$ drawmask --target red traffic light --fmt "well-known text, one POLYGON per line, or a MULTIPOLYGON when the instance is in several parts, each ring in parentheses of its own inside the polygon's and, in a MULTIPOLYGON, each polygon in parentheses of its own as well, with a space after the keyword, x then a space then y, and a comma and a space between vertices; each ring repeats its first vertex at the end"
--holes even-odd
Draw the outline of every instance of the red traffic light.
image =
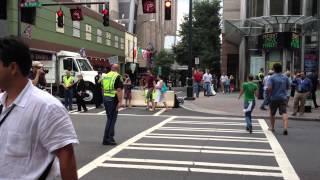
POLYGON ((79 21, 83 20, 83 17, 82 12, 80 8, 75 8, 77 9, 70 9, 71 17, 72 21, 79 21))
POLYGON ((63 11, 61 9, 57 11, 57 16, 61 17, 62 15, 63 17, 63 11))
POLYGON ((101 13, 104 15, 109 15, 109 13, 108 9, 103 9, 101 13))

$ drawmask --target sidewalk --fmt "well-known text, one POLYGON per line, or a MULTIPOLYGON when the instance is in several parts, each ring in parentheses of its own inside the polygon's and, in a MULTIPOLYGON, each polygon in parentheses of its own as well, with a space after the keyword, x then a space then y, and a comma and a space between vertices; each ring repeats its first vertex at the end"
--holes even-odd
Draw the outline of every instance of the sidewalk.
MULTIPOLYGON (((184 108, 200 112, 226 116, 244 116, 243 111, 243 97, 238 101, 238 92, 230 94, 225 95, 218 92, 216 96, 206 97, 203 96, 203 92, 200 93, 200 98, 198 98, 193 101, 184 101, 184 105, 180 105, 184 108)), ((305 120, 320 121, 320 108, 316 109, 312 109, 312 113, 305 113, 301 117, 298 112, 297 116, 291 116, 293 109, 293 98, 290 98, 288 111, 289 119, 294 120, 305 120)), ((269 118, 269 110, 264 111, 260 110, 260 106, 263 100, 256 100, 256 104, 255 108, 253 112, 253 118, 269 118)), ((320 99, 318 95, 317 103, 320 103, 320 99)), ((276 117, 279 118, 282 117, 277 113, 276 117)))

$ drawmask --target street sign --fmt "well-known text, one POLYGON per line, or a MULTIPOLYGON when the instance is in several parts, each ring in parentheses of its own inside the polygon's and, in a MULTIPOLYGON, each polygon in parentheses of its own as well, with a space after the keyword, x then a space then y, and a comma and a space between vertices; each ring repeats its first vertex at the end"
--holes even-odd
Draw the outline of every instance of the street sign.
POLYGON ((199 62, 199 60, 200 62, 199 57, 195 57, 195 64, 198 65, 201 63, 199 62))
POLYGON ((40 2, 24 2, 26 3, 22 3, 21 6, 21 7, 28 8, 37 7, 41 7, 42 5, 42 3, 40 2))

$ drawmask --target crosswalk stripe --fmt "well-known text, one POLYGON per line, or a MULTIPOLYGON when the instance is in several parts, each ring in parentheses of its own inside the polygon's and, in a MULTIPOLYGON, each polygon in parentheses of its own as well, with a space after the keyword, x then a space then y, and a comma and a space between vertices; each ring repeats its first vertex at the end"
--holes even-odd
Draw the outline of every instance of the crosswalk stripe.
MULTIPOLYGON (((248 132, 244 130, 236 130, 226 129, 210 128, 212 129, 208 128, 199 129, 191 128, 161 128, 158 130, 165 131, 183 131, 200 132, 219 132, 236 133, 243 133, 248 134, 248 132)), ((254 133, 257 134, 262 134, 264 133, 260 130, 254 130, 254 133)))
POLYGON ((195 135, 191 134, 193 135, 187 134, 169 134, 155 133, 151 133, 148 135, 153 136, 166 136, 183 137, 195 137, 212 138, 219 138, 236 139, 240 139, 257 140, 262 140, 266 141, 268 139, 264 138, 248 137, 229 136, 220 136, 204 135, 195 135))
POLYGON ((145 138, 162 139, 179 139, 190 140, 194 140, 211 141, 218 141, 235 142, 242 142, 259 143, 268 143, 268 141, 256 140, 252 140, 236 139, 232 139, 216 138, 203 138, 187 137, 180 137, 164 136, 148 136, 150 135, 143 137, 145 138))
POLYGON ((195 172, 207 173, 218 174, 229 174, 233 175, 262 176, 281 177, 282 177, 282 173, 272 172, 260 172, 252 171, 232 170, 226 170, 216 169, 196 168, 180 167, 166 166, 146 165, 123 164, 122 164, 102 163, 104 164, 100 165, 101 167, 118 168, 138 169, 158 170, 173 171, 195 172))
POLYGON ((166 111, 166 109, 161 109, 161 110, 153 114, 153 116, 158 116, 162 114, 162 113, 166 111))
POLYGON ((208 146, 201 146, 187 145, 183 145, 165 144, 160 144, 142 143, 134 143, 130 146, 142 146, 165 147, 172 147, 189 148, 193 148, 206 149, 210 149, 227 150, 231 150, 244 151, 261 152, 274 152, 270 149, 262 149, 248 148, 244 148, 226 147, 208 146))
MULTIPOLYGON (((196 122, 180 121, 173 121, 175 122, 170 122, 170 124, 184 124, 199 125, 218 125, 233 126, 244 126, 247 124, 245 123, 241 123, 225 122, 202 122, 200 121, 196 122)), ((253 126, 260 127, 258 123, 252 123, 253 126)))
POLYGON ((274 156, 274 154, 272 153, 247 152, 239 151, 226 151, 210 150, 194 149, 176 148, 161 148, 143 147, 137 147, 130 146, 125 148, 126 149, 139 150, 152 151, 159 151, 178 152, 189 152, 198 153, 217 154, 228 154, 239 155, 258 156, 274 156))
POLYGON ((133 162, 144 163, 163 164, 184 165, 195 166, 199 166, 218 167, 233 168, 250 169, 269 170, 274 171, 278 171, 282 170, 278 167, 272 166, 251 165, 238 164, 218 163, 204 162, 184 161, 168 160, 148 159, 144 159, 126 158, 111 158, 105 161, 125 162, 133 162))

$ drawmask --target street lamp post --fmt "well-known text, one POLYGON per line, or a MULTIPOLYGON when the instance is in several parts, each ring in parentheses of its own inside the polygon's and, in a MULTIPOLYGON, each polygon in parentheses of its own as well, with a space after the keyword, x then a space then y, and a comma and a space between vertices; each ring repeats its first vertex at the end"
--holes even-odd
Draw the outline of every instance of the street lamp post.
POLYGON ((194 100, 195 98, 193 96, 193 90, 192 73, 193 56, 192 49, 192 17, 193 19, 192 12, 192 4, 193 6, 192 0, 189 0, 189 18, 188 35, 188 40, 189 58, 188 69, 187 86, 187 98, 186 96, 185 100, 194 100))

